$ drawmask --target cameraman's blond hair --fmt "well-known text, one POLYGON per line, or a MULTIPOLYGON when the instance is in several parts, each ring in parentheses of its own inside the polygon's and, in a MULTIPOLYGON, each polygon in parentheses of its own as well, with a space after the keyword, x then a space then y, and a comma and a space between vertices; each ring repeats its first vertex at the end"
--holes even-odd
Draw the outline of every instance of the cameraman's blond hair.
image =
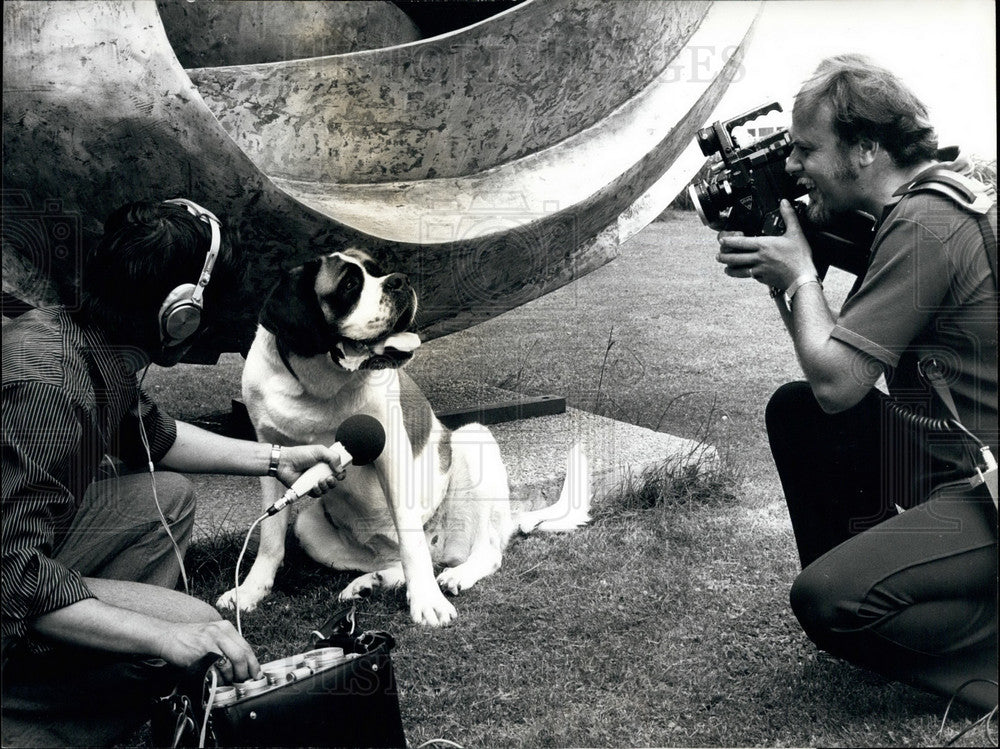
POLYGON ((795 97, 792 115, 797 119, 811 121, 823 103, 828 104, 832 113, 832 127, 843 143, 853 145, 863 138, 868 138, 880 144, 899 167, 913 166, 934 158, 938 148, 938 138, 929 120, 927 108, 895 74, 879 66, 862 54, 842 54, 823 60, 795 97))

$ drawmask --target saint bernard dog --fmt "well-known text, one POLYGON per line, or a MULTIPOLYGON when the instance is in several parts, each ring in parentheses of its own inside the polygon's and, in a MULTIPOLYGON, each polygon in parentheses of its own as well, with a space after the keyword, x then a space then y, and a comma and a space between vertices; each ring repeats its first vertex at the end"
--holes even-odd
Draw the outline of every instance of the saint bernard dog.
MULTIPOLYGON (((440 423, 418 386, 400 369, 421 341, 410 329, 418 306, 415 292, 404 274, 384 272, 368 254, 352 248, 313 260, 283 274, 264 305, 255 339, 247 356, 242 381, 243 396, 259 440, 280 444, 333 444, 338 425, 356 413, 378 418, 386 430, 385 448, 370 466, 349 466, 340 482, 317 501, 302 500, 294 530, 303 549, 316 561, 334 568, 364 572, 339 593, 341 601, 367 595, 379 587, 406 587, 411 618, 420 625, 445 626, 456 620, 456 609, 443 593, 456 594, 499 569, 503 552, 515 530, 569 530, 589 521, 590 480, 586 457, 578 446, 571 449, 561 498, 550 507, 513 517, 506 472, 497 443, 488 429, 476 423, 451 431, 440 423), (435 578, 435 564, 444 567, 435 578)), ((284 555, 288 511, 262 521, 259 549, 244 583, 218 598, 217 607, 252 610, 269 592, 284 555)), ((261 478, 265 510, 281 497, 285 488, 274 478, 261 478)))

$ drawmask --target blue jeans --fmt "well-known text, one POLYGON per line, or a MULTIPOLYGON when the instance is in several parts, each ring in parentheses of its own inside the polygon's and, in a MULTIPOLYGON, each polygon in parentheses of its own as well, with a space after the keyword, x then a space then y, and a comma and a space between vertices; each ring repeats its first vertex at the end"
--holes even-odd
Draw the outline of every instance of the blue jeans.
MULTIPOLYGON (((127 657, 60 645, 39 654, 21 646, 4 665, 2 696, 3 746, 106 746, 124 740, 149 719, 154 697, 169 694, 180 672, 158 660, 127 657)), ((173 589, 179 577, 179 564, 153 503, 149 474, 138 473, 96 482, 89 488, 66 539, 55 551, 54 558, 85 576, 150 583, 173 589)), ((156 472, 158 500, 182 554, 187 549, 193 527, 195 503, 190 483, 179 474, 156 472)))

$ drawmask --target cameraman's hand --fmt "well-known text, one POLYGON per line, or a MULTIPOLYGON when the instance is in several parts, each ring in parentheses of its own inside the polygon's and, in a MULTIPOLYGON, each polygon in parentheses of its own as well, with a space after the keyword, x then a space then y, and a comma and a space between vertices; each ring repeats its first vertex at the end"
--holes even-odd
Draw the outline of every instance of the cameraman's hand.
POLYGON ((345 474, 339 456, 336 452, 323 445, 305 445, 299 446, 283 447, 278 464, 277 477, 286 487, 290 487, 301 474, 318 463, 326 462, 333 472, 333 476, 319 482, 318 487, 309 494, 314 497, 318 497, 333 487, 338 480, 344 480, 345 474))
POLYGON ((188 623, 165 622, 159 636, 160 648, 158 656, 173 665, 186 668, 195 664, 207 654, 214 653, 221 655, 215 666, 223 678, 230 683, 260 677, 260 666, 250 646, 228 620, 188 623))
POLYGON ((796 279, 804 275, 816 275, 811 249, 804 235, 794 209, 787 200, 781 200, 780 211, 786 227, 785 235, 778 236, 745 237, 741 232, 720 232, 718 239, 721 250, 716 259, 726 266, 724 272, 733 278, 752 278, 766 285, 784 289, 796 279))

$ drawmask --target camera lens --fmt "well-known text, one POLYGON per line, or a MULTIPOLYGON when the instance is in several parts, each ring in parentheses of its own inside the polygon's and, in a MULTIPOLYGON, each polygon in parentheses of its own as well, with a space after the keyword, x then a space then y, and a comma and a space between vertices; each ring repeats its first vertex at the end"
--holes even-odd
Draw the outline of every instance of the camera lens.
POLYGON ((697 213, 703 224, 717 230, 724 230, 725 217, 721 214, 732 206, 732 193, 730 183, 726 180, 722 180, 715 184, 711 184, 705 181, 701 181, 690 186, 688 192, 697 213))

